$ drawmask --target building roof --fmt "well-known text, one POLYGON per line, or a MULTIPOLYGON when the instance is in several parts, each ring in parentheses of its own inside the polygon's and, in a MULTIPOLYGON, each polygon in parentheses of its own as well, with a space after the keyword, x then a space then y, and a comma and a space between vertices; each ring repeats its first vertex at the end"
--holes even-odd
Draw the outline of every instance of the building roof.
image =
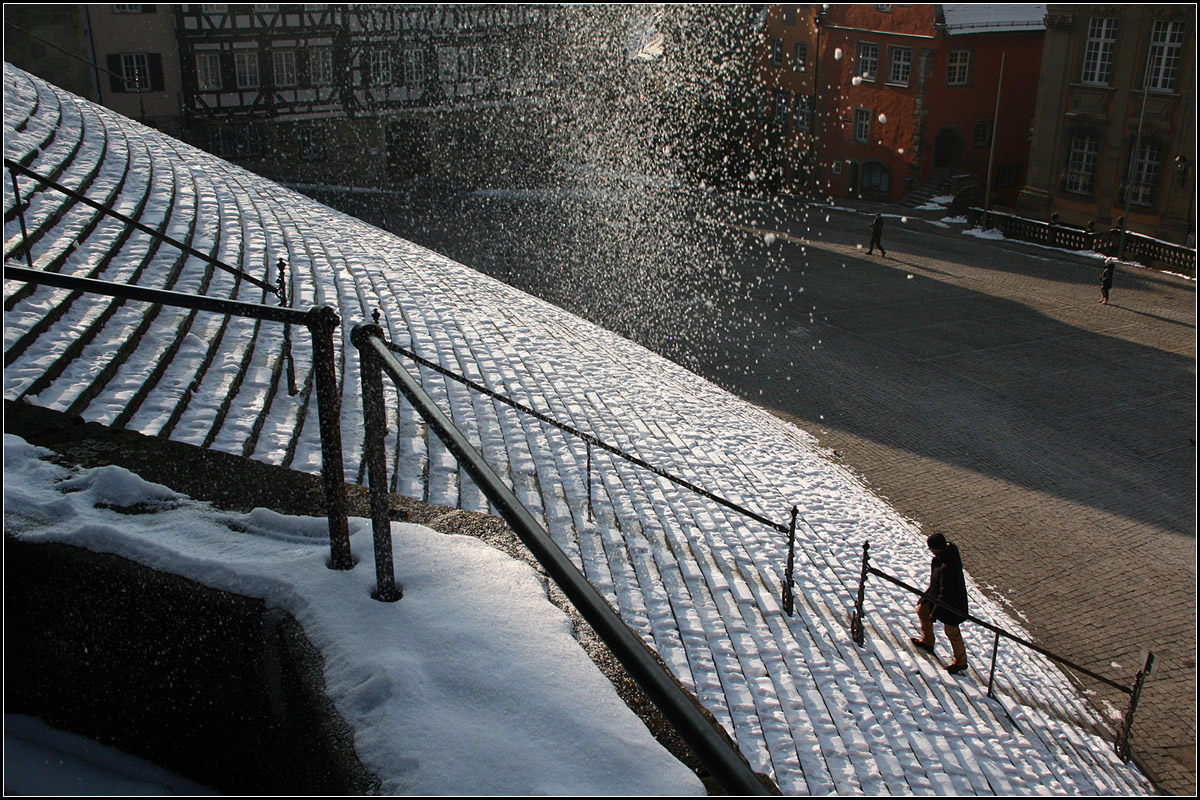
POLYGON ((988 32, 1025 31, 1044 31, 1045 4, 977 4, 941 4, 937 6, 938 23, 944 23, 948 35, 988 32))

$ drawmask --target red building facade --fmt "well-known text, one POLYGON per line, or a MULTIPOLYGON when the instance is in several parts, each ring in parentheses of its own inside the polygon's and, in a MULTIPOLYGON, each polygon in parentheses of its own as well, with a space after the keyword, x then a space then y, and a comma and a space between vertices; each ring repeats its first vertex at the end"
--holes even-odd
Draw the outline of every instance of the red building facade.
POLYGON ((801 191, 811 182, 816 164, 816 80, 819 41, 813 5, 766 5, 761 13, 760 45, 756 79, 764 91, 755 115, 763 122, 760 133, 750 145, 764 152, 765 177, 771 190, 788 192, 801 191))
POLYGON ((1044 32, 1044 5, 914 5, 836 4, 812 7, 821 36, 816 68, 817 148, 821 158, 815 191, 834 197, 852 196, 895 202, 922 185, 951 187, 974 183, 982 187, 991 172, 992 203, 1014 207, 1025 176, 1037 96, 1044 32))

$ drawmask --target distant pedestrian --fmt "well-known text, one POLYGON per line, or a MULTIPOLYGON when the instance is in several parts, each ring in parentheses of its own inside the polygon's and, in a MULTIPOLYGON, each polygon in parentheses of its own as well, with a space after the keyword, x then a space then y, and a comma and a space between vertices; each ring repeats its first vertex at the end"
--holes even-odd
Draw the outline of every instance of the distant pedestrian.
POLYGON ((1109 292, 1112 286, 1116 262, 1116 259, 1111 257, 1106 260, 1100 278, 1101 299, 1099 303, 1104 304, 1108 304, 1109 298, 1109 292))
POLYGON ((942 622, 944 631, 951 645, 954 661, 944 666, 948 673, 953 674, 964 671, 968 665, 965 646, 959 628, 968 610, 968 600, 961 557, 957 546, 950 542, 941 533, 934 533, 927 538, 927 545, 932 554, 930 585, 918 602, 917 610, 922 634, 920 639, 914 637, 910 640, 917 647, 930 653, 934 652, 934 621, 942 622))
POLYGON ((880 214, 876 214, 871 224, 871 236, 868 250, 868 254, 873 254, 874 247, 878 246, 882 256, 886 257, 886 253, 881 242, 883 226, 883 219, 880 214))

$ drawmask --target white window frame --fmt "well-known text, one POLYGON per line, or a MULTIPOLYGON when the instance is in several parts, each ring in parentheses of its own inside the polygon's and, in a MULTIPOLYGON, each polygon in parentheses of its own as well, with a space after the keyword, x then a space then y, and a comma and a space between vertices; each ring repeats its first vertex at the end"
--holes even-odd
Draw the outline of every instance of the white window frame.
POLYGON ((895 85, 908 86, 911 76, 913 49, 909 47, 889 47, 889 70, 887 83, 895 85))
POLYGON ((459 62, 457 54, 457 48, 450 46, 439 46, 437 49, 437 63, 439 80, 444 83, 452 83, 459 81, 459 62))
POLYGON ((317 47, 310 50, 309 55, 309 79, 312 86, 326 86, 332 84, 332 49, 328 47, 317 47))
POLYGON ((1162 170, 1163 154, 1162 142, 1155 137, 1142 139, 1140 151, 1132 154, 1126 191, 1130 204, 1146 207, 1153 206, 1162 170))
POLYGON ((953 50, 948 53, 947 68, 947 86, 969 86, 971 75, 971 50, 953 50))
POLYGON ((872 110, 857 107, 854 112, 853 131, 853 140, 858 143, 869 143, 870 138, 872 110))
POLYGON ((219 53, 196 53, 197 83, 198 91, 217 91, 223 89, 223 83, 219 53))
POLYGON ((403 53, 403 80, 405 85, 414 86, 422 86, 427 79, 425 53, 422 49, 405 49, 403 53))
POLYGON ((372 86, 386 86, 392 83, 392 67, 390 50, 386 48, 376 48, 369 51, 368 55, 370 80, 372 86))
POLYGON ((234 54, 237 89, 254 89, 259 88, 260 84, 258 50, 239 51, 234 54))
POLYGON ((485 72, 486 55, 479 45, 469 45, 459 48, 459 57, 460 65, 459 70, 460 80, 474 80, 486 77, 485 72))
POLYGON ((798 72, 805 72, 807 67, 808 53, 807 43, 801 42, 795 42, 793 49, 793 71, 798 72))
POLYGON ((973 145, 976 147, 987 147, 991 145, 994 134, 994 120, 990 118, 989 119, 979 120, 975 123, 973 135, 973 145))
POLYGON ((784 43, 782 39, 778 38, 771 38, 771 49, 770 58, 772 66, 780 67, 783 63, 783 47, 784 43))
POLYGON ((811 95, 797 94, 794 115, 794 126, 795 130, 804 131, 809 132, 813 130, 813 120, 814 116, 813 99, 811 95))
POLYGON ((124 91, 129 92, 145 91, 150 89, 150 83, 149 60, 147 55, 143 53, 125 53, 120 55, 121 61, 124 91))
POLYGON ((1080 80, 1083 84, 1106 86, 1110 85, 1114 64, 1116 51, 1118 19, 1109 17, 1091 17, 1089 21, 1088 36, 1086 41, 1084 58, 1080 80))
POLYGON ((876 81, 878 72, 879 44, 870 42, 861 42, 857 44, 856 59, 856 73, 862 80, 876 81))
POLYGON ((1150 49, 1147 57, 1145 84, 1149 91, 1166 92, 1174 91, 1179 75, 1185 31, 1184 23, 1180 21, 1155 20, 1152 32, 1150 49))
POLYGON ((776 127, 782 129, 786 132, 788 120, 790 101, 790 93, 782 90, 776 90, 773 95, 772 112, 772 124, 776 127))
POLYGON ((282 88, 294 87, 298 85, 296 54, 296 50, 273 50, 272 55, 272 62, 274 85, 282 88))
POLYGON ((1067 169, 1063 187, 1064 191, 1073 194, 1090 196, 1094 189, 1099 164, 1100 136, 1093 131, 1076 131, 1071 136, 1069 148, 1067 169))

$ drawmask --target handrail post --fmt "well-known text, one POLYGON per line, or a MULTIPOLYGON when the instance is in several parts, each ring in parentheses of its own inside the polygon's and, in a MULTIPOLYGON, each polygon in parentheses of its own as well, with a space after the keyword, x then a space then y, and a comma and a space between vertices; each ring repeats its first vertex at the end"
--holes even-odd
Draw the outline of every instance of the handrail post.
POLYGON ((384 602, 394 602, 402 597, 402 588, 395 583, 390 520, 388 514, 388 499, 385 445, 386 426, 382 371, 378 356, 364 344, 368 337, 384 339, 381 326, 361 324, 352 329, 351 340, 359 352, 365 427, 364 447, 368 468, 377 586, 375 598, 384 602))
POLYGON ((375 351, 385 372, 474 481, 552 579, 610 649, 691 750, 730 795, 767 795, 768 787, 737 748, 733 740, 702 711, 702 707, 686 693, 649 646, 630 628, 521 502, 479 452, 409 373, 398 363, 384 340, 369 336, 351 337, 355 343, 375 351))
POLYGON ((1152 651, 1148 651, 1146 659, 1143 666, 1136 675, 1127 710, 1115 743, 1115 752, 1123 762, 1127 763, 1131 759, 1130 740, 1134 714, 1136 710, 1145 681, 1154 672, 1156 657, 1152 651))
POLYGON ((796 521, 799 509, 793 505, 791 512, 791 518, 788 535, 788 553, 786 569, 782 589, 782 599, 785 612, 788 616, 792 616, 794 611, 793 581, 794 565, 794 550, 796 521))
POLYGON ((1000 632, 996 630, 994 639, 989 677, 987 696, 993 698, 993 687, 1000 636, 1000 632))
POLYGON ((14 198, 19 217, 22 236, 22 245, 25 250, 25 256, 29 269, 34 269, 31 253, 31 247, 28 239, 28 235, 24 211, 25 209, 20 192, 16 172, 10 169, 14 192, 14 198))
POLYGON ((861 647, 865 640, 863 620, 864 614, 864 606, 865 584, 867 580, 869 568, 869 541, 863 543, 863 553, 862 566, 854 613, 851 623, 851 634, 856 644, 861 647))
MULTIPOLYGON (((284 322, 284 356, 286 363, 289 395, 294 396, 298 393, 292 349, 291 338, 291 323, 284 322)), ((287 263, 281 257, 278 262, 278 273, 276 291, 281 306, 290 307, 287 285, 286 274, 287 263)))
POLYGON ((587 487, 588 509, 588 521, 593 520, 593 499, 592 476, 592 447, 590 441, 585 440, 586 452, 586 475, 587 487))
POLYGON ((308 310, 306 323, 312 337, 313 347, 313 367, 315 374, 322 448, 322 473, 329 524, 331 555, 330 565, 332 569, 347 570, 353 567, 349 538, 341 433, 340 402, 337 383, 333 334, 340 321, 335 311, 328 305, 308 310))

